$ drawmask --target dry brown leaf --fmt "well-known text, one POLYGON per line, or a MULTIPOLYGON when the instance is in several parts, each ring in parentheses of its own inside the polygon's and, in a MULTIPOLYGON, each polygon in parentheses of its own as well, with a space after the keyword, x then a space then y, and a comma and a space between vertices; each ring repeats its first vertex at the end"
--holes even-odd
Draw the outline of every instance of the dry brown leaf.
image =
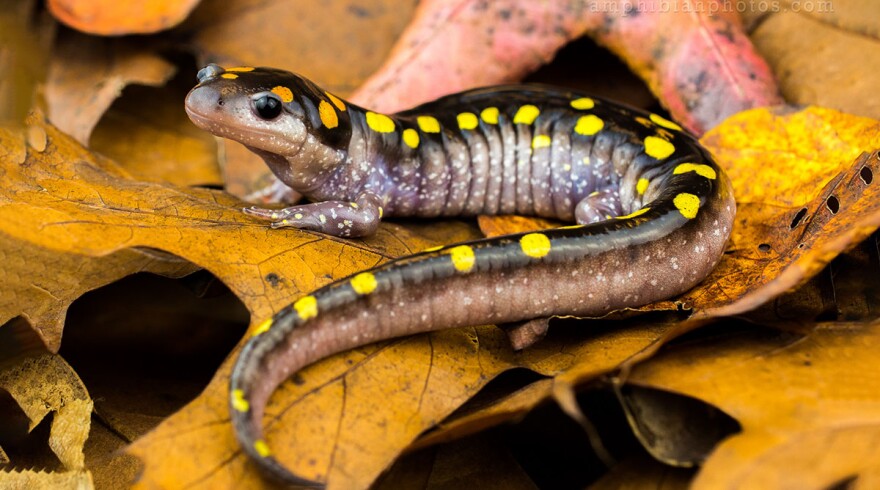
POLYGON ((684 490, 689 488, 692 475, 692 471, 668 466, 646 456, 635 456, 620 462, 610 469, 607 474, 586 489, 591 490, 615 490, 630 489, 635 490, 639 489, 650 490, 684 490))
POLYGON ((50 490, 62 488, 70 490, 90 490, 94 488, 91 473, 83 470, 60 472, 43 472, 28 470, 15 470, 11 471, 0 471, 0 486, 9 490, 50 490))
MULTIPOLYGON (((136 84, 159 86, 168 81, 175 71, 175 67, 157 55, 154 46, 119 38, 105 39, 87 36, 71 31, 62 31, 57 40, 50 62, 45 92, 49 118, 58 128, 72 136, 82 144, 87 145, 92 131, 104 113, 127 85, 136 84)), ((143 105, 153 107, 152 103, 143 105)))
POLYGON ((376 489, 422 488, 435 490, 446 489, 452 490, 470 486, 477 488, 498 488, 524 490, 530 490, 539 488, 530 478, 504 445, 489 436, 479 436, 447 445, 439 448, 428 455, 418 455, 404 467, 397 466, 375 485, 376 489))
POLYGON ((0 126, 21 126, 29 110, 31 110, 37 98, 37 85, 44 79, 49 56, 49 48, 55 32, 54 24, 48 15, 43 15, 36 6, 36 1, 5 0, 0 3, 0 70, 4 74, 0 79, 0 126))
POLYGON ((282 0, 257 1, 253 0, 205 0, 181 29, 193 33, 192 41, 201 62, 212 61, 257 66, 273 66, 300 73, 327 89, 346 96, 379 66, 411 16, 415 2, 384 0, 369 2, 356 2, 333 0, 316 3, 305 2, 294 5, 282 0))
POLYGON ((73 28, 87 33, 103 35, 147 34, 167 29, 181 23, 200 0, 138 0, 121 2, 113 0, 48 0, 47 5, 51 13, 62 22, 73 28))
POLYGON ((134 178, 141 181, 170 183, 181 186, 199 185, 220 187, 223 183, 216 155, 217 141, 212 135, 195 127, 181 108, 181 104, 192 84, 189 79, 177 77, 162 88, 131 86, 104 115, 92 134, 90 148, 117 161, 134 178))
POLYGON ((67 470, 80 470, 84 468, 83 446, 88 435, 93 403, 80 379, 72 369, 57 355, 47 354, 25 359, 15 366, 10 367, 0 372, 0 387, 8 391, 20 406, 30 421, 29 430, 33 430, 48 414, 54 413, 49 439, 49 446, 67 470))
POLYGON ((880 73, 874 68, 880 64, 880 5, 874 0, 798 2, 802 7, 812 6, 812 11, 802 9, 784 9, 768 16, 751 35, 752 40, 771 66, 786 100, 792 103, 817 105, 836 109, 858 115, 880 119, 880 99, 876 95, 876 89, 880 84, 880 73))
POLYGON ((742 432, 727 439, 715 449, 694 481, 694 488, 829 488, 842 481, 856 479, 867 488, 876 480, 880 466, 880 447, 875 443, 880 435, 880 379, 875 355, 880 347, 880 323, 820 325, 803 339, 795 339, 791 336, 753 332, 710 342, 694 342, 672 348, 634 368, 628 381, 637 385, 672 391, 700 399, 721 409, 741 423, 742 432))

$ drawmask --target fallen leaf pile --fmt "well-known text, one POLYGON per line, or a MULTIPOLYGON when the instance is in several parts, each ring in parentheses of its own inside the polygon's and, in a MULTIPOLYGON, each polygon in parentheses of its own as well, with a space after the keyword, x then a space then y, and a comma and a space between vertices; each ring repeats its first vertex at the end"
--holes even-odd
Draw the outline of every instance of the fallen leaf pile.
POLYGON ((739 213, 723 260, 702 284, 680 297, 598 319, 553 319, 548 337, 522 351, 513 351, 504 330, 488 324, 371 344, 329 358, 296 374, 271 397, 264 422, 268 442, 279 460, 299 474, 338 487, 614 488, 651 485, 672 488, 871 488, 880 482, 880 234, 880 108, 877 103, 880 10, 871 0, 834 1, 834 12, 806 11, 806 2, 780 1, 777 10, 737 12, 588 11, 589 2, 371 1, 288 2, 284 1, 116 2, 0 0, 0 369, 0 488, 271 488, 240 451, 230 428, 226 393, 230 368, 246 332, 299 296, 339 278, 433 246, 557 224, 523 217, 481 217, 477 220, 387 220, 372 238, 347 240, 291 229, 273 230, 241 213, 243 198, 272 180, 263 164, 240 145, 218 140, 190 124, 182 102, 202 64, 279 66, 304 74, 331 91, 384 110, 410 105, 448 90, 515 80, 557 57, 528 79, 573 86, 671 114, 695 130, 732 180, 739 213))

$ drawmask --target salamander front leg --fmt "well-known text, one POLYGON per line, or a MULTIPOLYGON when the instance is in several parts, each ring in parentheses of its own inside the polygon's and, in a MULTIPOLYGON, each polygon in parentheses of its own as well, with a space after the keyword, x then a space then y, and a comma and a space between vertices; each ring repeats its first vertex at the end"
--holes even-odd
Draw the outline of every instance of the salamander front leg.
POLYGON ((358 237, 367 236, 375 233, 383 213, 382 206, 382 201, 375 193, 366 192, 359 195, 355 202, 335 201, 328 201, 299 205, 281 209, 270 209, 255 207, 243 208, 246 214, 271 222, 271 228, 293 227, 300 229, 316 231, 340 237, 358 237))

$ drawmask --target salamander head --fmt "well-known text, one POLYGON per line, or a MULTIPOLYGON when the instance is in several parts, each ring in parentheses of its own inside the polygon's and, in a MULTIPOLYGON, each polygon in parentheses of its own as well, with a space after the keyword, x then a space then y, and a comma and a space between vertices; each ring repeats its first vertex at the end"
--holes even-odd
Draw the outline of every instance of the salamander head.
POLYGON ((218 136, 235 140, 259 152, 287 157, 296 156, 307 143, 311 148, 318 144, 339 148, 350 136, 349 120, 344 102, 319 88, 309 81, 292 73, 277 69, 242 67, 225 69, 215 64, 209 64, 198 72, 198 84, 186 97, 185 108, 189 117, 197 126, 218 136))

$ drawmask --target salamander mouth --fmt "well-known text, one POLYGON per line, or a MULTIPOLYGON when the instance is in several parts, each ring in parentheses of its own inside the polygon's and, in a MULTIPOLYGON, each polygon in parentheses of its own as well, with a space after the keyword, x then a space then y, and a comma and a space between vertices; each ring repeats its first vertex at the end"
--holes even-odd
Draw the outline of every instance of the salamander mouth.
POLYGON ((231 139, 246 145, 263 149, 267 151, 276 152, 278 149, 270 148, 265 148, 265 143, 278 140, 278 135, 272 132, 246 127, 235 127, 218 121, 216 117, 211 117, 201 114, 186 105, 185 110, 188 116, 196 126, 216 136, 231 139))

